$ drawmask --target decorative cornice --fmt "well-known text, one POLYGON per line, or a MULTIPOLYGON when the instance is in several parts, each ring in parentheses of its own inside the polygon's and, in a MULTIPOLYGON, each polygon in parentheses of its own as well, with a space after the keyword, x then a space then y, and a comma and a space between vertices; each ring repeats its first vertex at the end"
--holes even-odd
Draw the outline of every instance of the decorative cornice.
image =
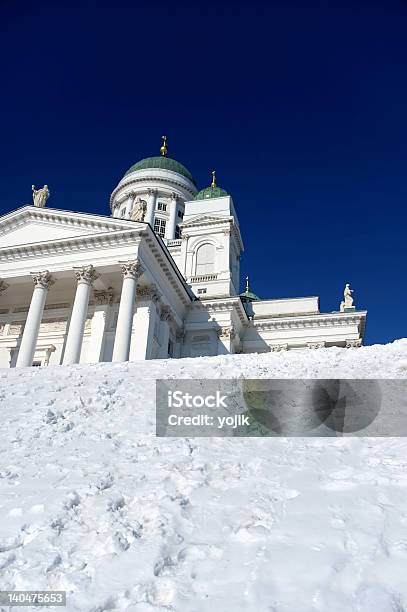
POLYGON ((55 282, 55 281, 48 270, 37 272, 31 274, 33 282, 35 288, 42 288, 48 290, 55 282))
POLYGON ((263 319, 259 321, 254 319, 253 324, 255 328, 264 331, 274 330, 293 329, 315 328, 332 327, 343 327, 351 324, 359 326, 364 320, 366 313, 362 312, 358 312, 357 314, 351 315, 339 313, 335 314, 301 315, 293 316, 285 319, 281 318, 271 318, 268 320, 263 319))
POLYGON ((76 268, 74 268, 74 271, 76 278, 78 284, 84 284, 91 285, 100 275, 96 271, 92 264, 76 268))

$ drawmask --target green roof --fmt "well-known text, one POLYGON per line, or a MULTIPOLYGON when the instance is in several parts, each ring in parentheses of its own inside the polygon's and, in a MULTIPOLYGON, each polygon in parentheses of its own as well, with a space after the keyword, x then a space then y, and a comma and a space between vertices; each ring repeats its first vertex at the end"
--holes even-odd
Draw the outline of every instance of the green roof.
POLYGON ((255 294, 250 290, 249 282, 249 278, 250 277, 246 276, 246 285, 245 290, 244 292, 240 294, 240 297, 244 303, 245 302, 259 301, 261 298, 255 294))
POLYGON ((243 301, 259 301, 261 298, 249 290, 248 292, 247 290, 239 295, 243 301))
POLYGON ((149 169, 160 169, 169 170, 179 174, 185 177, 195 184, 195 182, 190 172, 180 163, 172 159, 165 156, 156 156, 143 159, 131 166, 125 174, 125 176, 135 171, 149 169))
POLYGON ((209 198, 216 198, 221 197, 228 196, 228 193, 223 189, 217 186, 215 187, 210 186, 206 188, 198 192, 198 193, 195 197, 196 200, 201 200, 209 198))

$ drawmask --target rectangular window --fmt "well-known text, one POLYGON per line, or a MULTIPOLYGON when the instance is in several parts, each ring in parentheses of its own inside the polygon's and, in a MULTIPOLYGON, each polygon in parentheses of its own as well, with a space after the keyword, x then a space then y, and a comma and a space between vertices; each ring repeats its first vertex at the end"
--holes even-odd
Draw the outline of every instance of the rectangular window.
POLYGON ((166 211, 167 209, 167 204, 163 202, 158 202, 157 207, 158 210, 162 211, 166 211))
POLYGON ((166 222, 164 219, 156 218, 154 222, 154 230, 159 236, 163 238, 165 236, 165 232, 166 222))
POLYGON ((181 236, 180 226, 179 228, 178 224, 175 229, 175 239, 179 239, 181 236))
POLYGON ((178 210, 178 214, 177 212, 179 218, 183 219, 184 215, 184 213, 182 211, 178 210))
POLYGON ((207 293, 207 289, 205 288, 201 288, 197 290, 197 293, 200 294, 205 294, 207 293))

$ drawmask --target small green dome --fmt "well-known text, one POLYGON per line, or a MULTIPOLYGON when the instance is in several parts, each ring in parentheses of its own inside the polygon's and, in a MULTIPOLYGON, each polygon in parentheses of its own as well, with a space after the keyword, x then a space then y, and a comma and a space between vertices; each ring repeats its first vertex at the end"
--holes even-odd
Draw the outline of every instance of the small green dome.
POLYGON ((180 163, 172 159, 162 155, 143 159, 131 166, 125 174, 125 176, 135 171, 149 169, 162 169, 171 171, 179 174, 185 177, 195 184, 195 182, 190 172, 180 163))
POLYGON ((250 291, 246 291, 242 293, 241 292, 240 296, 243 301, 259 301, 261 298, 252 292, 250 291))
POLYGON ((215 187, 210 186, 206 188, 198 192, 198 193, 195 197, 196 200, 201 200, 209 198, 217 198, 221 197, 228 196, 228 193, 223 189, 217 186, 215 187))
POLYGON ((243 302, 261 301, 260 300, 262 299, 260 297, 253 293, 250 289, 249 284, 249 279, 247 275, 246 280, 246 284, 245 291, 240 294, 240 298, 241 298, 243 302))

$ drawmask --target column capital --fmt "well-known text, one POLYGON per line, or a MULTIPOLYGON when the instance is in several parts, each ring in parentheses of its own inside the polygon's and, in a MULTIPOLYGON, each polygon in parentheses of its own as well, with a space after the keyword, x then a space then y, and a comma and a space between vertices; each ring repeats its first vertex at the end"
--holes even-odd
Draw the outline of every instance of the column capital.
POLYGON ((174 192, 172 192, 171 195, 171 200, 175 202, 177 202, 179 198, 178 195, 174 192))
POLYGON ((273 352, 287 351, 288 349, 288 344, 275 344, 270 347, 270 350, 273 352))
POLYGON ((156 285, 152 284, 150 285, 146 285, 137 287, 137 297, 141 299, 150 300, 156 303, 160 300, 161 295, 157 289, 156 285))
POLYGON ((170 306, 165 305, 161 307, 160 312, 160 320, 165 321, 169 321, 173 318, 172 311, 170 307, 170 306))
POLYGON ((43 288, 47 290, 56 282, 48 270, 38 272, 30 273, 34 284, 34 288, 43 288))
POLYGON ((362 340, 360 339, 355 339, 353 340, 346 340, 346 348, 358 348, 362 346, 362 340))
POLYGON ((176 341, 179 342, 183 342, 185 338, 185 331, 183 330, 176 332, 176 341))
POLYGON ((113 290, 110 286, 107 290, 94 290, 94 297, 96 305, 111 305, 113 304, 114 294, 113 290))
POLYGON ((324 342, 326 341, 315 341, 313 342, 307 342, 307 347, 310 349, 315 349, 324 348, 326 343, 324 342))
POLYGON ((0 295, 4 292, 9 288, 9 286, 4 280, 0 279, 0 295))
POLYGON ((233 326, 229 326, 225 327, 222 327, 217 330, 218 337, 221 338, 228 338, 233 339, 235 336, 235 330, 233 326))
POLYGON ((74 271, 78 284, 85 283, 91 285, 99 276, 91 263, 90 265, 74 268, 74 271))
POLYGON ((121 269, 123 279, 130 278, 137 280, 143 274, 144 270, 142 266, 139 261, 135 260, 136 261, 119 262, 121 269))
POLYGON ((147 194, 150 196, 156 196, 157 194, 157 189, 152 188, 148 188, 147 190, 147 194))

